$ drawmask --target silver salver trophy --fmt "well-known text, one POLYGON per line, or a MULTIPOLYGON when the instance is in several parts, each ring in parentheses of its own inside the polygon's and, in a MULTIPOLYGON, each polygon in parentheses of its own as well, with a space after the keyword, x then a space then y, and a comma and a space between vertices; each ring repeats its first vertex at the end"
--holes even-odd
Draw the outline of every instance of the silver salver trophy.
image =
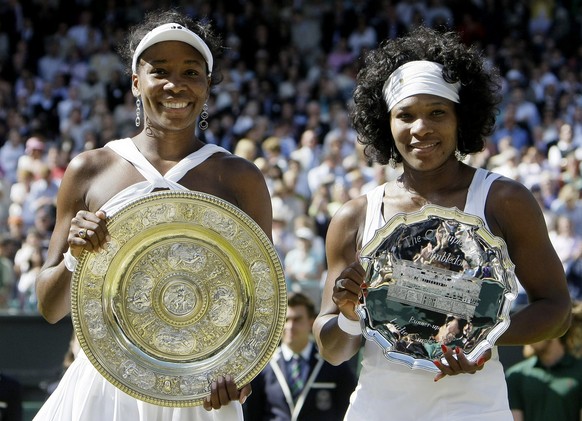
POLYGON ((364 336, 380 345, 387 360, 434 372, 440 371, 432 361, 439 360, 446 364, 441 348, 443 344, 450 348, 461 347, 469 360, 475 363, 485 351, 493 347, 496 340, 509 327, 511 306, 517 295, 517 284, 513 264, 510 260, 505 242, 487 231, 481 218, 467 214, 455 208, 445 208, 434 205, 426 205, 418 212, 396 215, 383 227, 376 232, 372 240, 362 248, 360 259, 366 271, 367 294, 356 309, 364 336))

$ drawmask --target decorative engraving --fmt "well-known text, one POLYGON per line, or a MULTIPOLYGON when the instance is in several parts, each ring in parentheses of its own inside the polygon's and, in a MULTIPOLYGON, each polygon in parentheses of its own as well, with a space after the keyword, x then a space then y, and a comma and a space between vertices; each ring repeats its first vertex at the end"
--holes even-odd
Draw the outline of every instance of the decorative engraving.
POLYGON ((510 305, 518 293, 514 269, 503 240, 492 235, 478 217, 466 214, 456 209, 448 209, 428 204, 417 213, 395 215, 362 250, 362 263, 367 271, 368 293, 356 310, 361 320, 363 334, 381 347, 388 359, 416 368, 438 371, 432 360, 442 358, 441 343, 451 347, 462 347, 469 360, 476 361, 485 350, 492 347, 496 339, 508 328, 510 305))
POLYGON ((142 389, 147 390, 152 389, 155 385, 156 381, 155 376, 152 372, 141 368, 137 366, 135 362, 131 360, 126 360, 120 365, 119 370, 121 374, 122 378, 126 379, 130 383, 142 389))
POLYGON ((158 405, 179 407, 200 405, 210 391, 210 383, 221 375, 233 375, 238 385, 246 384, 264 368, 278 345, 286 314, 286 289, 281 263, 274 248, 259 226, 239 209, 216 197, 196 192, 164 192, 155 193, 131 203, 107 221, 111 241, 105 251, 97 253, 83 253, 73 275, 71 296, 73 324, 82 348, 98 371, 117 387, 134 397, 158 405))
POLYGON ((460 273, 444 269, 431 267, 425 264, 410 262, 395 258, 392 262, 392 268, 382 267, 377 269, 379 273, 391 273, 391 282, 379 282, 372 280, 371 287, 378 287, 386 283, 387 295, 401 302, 434 311, 444 311, 468 319, 472 318, 479 301, 479 296, 481 289, 480 279, 460 273))
POLYGON ((193 288, 185 282, 177 281, 168 286, 164 291, 162 301, 166 310, 176 316, 183 316, 189 314, 194 308, 197 301, 195 292, 193 288))

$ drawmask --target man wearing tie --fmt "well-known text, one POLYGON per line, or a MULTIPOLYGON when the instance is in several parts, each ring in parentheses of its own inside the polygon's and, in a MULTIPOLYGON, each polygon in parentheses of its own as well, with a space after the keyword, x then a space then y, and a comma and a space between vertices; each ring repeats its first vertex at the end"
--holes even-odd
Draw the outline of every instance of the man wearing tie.
POLYGON ((349 403, 349 398, 356 384, 356 379, 352 369, 346 362, 336 367, 324 361, 319 354, 311 335, 312 326, 316 316, 314 304, 307 296, 301 293, 291 293, 288 298, 287 316, 281 345, 265 369, 251 382, 253 392, 244 405, 245 419, 256 421, 341 421, 349 403))

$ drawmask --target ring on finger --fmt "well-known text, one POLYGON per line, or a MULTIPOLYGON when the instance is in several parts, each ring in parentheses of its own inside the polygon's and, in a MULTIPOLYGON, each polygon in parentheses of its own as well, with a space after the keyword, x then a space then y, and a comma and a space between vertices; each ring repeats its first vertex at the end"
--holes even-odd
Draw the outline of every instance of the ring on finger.
POLYGON ((79 238, 84 239, 86 238, 86 235, 87 233, 85 229, 80 229, 77 234, 79 238))

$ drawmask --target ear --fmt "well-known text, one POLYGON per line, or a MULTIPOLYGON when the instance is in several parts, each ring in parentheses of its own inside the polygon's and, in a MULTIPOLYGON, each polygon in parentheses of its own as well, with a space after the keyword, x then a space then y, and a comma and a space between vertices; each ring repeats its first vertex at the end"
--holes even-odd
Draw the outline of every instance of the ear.
POLYGON ((131 77, 132 85, 132 93, 134 96, 135 97, 139 97, 141 93, 140 91, 139 84, 139 79, 136 73, 133 73, 131 77))
POLYGON ((211 88, 211 84, 212 80, 211 77, 209 77, 207 83, 207 92, 205 100, 205 103, 209 101, 208 100, 210 96, 212 87, 211 88))

